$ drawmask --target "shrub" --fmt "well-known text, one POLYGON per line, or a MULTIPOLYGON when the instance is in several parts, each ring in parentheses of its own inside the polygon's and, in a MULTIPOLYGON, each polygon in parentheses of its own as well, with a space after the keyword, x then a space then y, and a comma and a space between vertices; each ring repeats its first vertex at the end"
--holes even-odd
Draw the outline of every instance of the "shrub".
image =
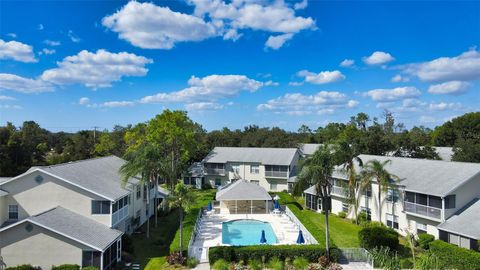
POLYGON ((209 183, 205 183, 201 185, 201 189, 204 190, 212 189, 212 185, 209 183))
POLYGON ((294 269, 303 270, 308 269, 309 261, 305 258, 301 257, 299 257, 295 259, 294 258, 293 265, 296 268, 294 269))
POLYGON ((82 270, 99 270, 99 269, 93 266, 90 266, 86 267, 82 267, 82 270))
POLYGON ((188 268, 194 268, 198 265, 199 261, 195 258, 188 258, 187 260, 187 264, 188 268))
POLYGON ((128 253, 133 254, 134 252, 134 248, 132 238, 131 236, 127 234, 123 234, 122 237, 122 250, 128 253))
POLYGON ((258 259, 252 259, 248 261, 248 266, 249 266, 251 270, 261 270, 263 267, 262 262, 258 259))
POLYGON ((348 213, 346 213, 342 211, 343 212, 339 212, 338 214, 338 218, 339 217, 343 219, 346 218, 347 214, 348 213))
POLYGON ((174 252, 167 256, 167 260, 168 264, 173 265, 182 265, 184 264, 186 259, 184 258, 186 257, 182 256, 181 252, 174 252))
POLYGON ((480 270, 480 253, 453 245, 440 240, 435 240, 430 243, 429 248, 434 255, 438 258, 440 268, 452 269, 465 270, 480 270))
MULTIPOLYGON (((229 262, 247 261, 251 259, 257 259, 255 260, 266 261, 261 258, 271 258, 276 257, 283 261, 288 257, 292 258, 303 257, 310 262, 316 262, 320 256, 325 256, 325 248, 320 245, 257 245, 255 246, 223 246, 213 247, 209 249, 209 256, 210 264, 212 264, 218 260, 223 259, 229 262)), ((340 252, 335 248, 330 248, 330 260, 334 262, 338 260, 340 252)))
POLYGON ((52 266, 51 270, 79 270, 80 268, 80 266, 76 264, 65 264, 57 266, 52 266))
POLYGON ((369 222, 367 214, 364 212, 360 212, 357 217, 358 219, 359 224, 364 224, 369 222))
POLYGON ((361 229, 358 234, 359 239, 361 247, 363 247, 367 249, 371 249, 382 246, 387 247, 391 250, 398 250, 399 244, 398 233, 394 229, 387 227, 382 224, 374 223, 370 223, 370 224, 361 229))
POLYGON ((391 252, 390 248, 389 247, 385 247, 381 246, 383 247, 372 249, 370 252, 373 258, 374 263, 376 267, 380 267, 381 269, 390 270, 400 270, 401 268, 400 264, 400 260, 398 257, 396 252, 391 252))
POLYGON ((418 235, 418 241, 417 241, 420 247, 424 249, 429 249, 429 244, 436 239, 435 238, 433 235, 432 235, 425 233, 421 233, 419 234, 418 235))
POLYGON ((422 270, 439 269, 440 269, 440 266, 438 258, 433 252, 429 251, 427 251, 421 255, 416 258, 415 265, 416 269, 422 270))
POLYGON ((284 262, 277 257, 273 257, 269 262, 268 264, 268 268, 274 270, 283 270, 284 268, 284 262))
POLYGON ((24 265, 19 265, 11 267, 8 267, 4 270, 34 270, 38 269, 33 266, 29 264, 22 264, 24 265))
POLYGON ((229 270, 229 263, 226 261, 222 259, 220 259, 216 261, 213 265, 212 269, 215 270, 229 270))

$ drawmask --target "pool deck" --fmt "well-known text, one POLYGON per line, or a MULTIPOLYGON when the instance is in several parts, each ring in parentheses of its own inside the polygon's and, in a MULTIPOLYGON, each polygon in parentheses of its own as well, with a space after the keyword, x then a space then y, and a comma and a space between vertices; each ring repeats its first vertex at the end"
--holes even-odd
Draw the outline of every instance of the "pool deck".
POLYGON ((222 223, 233 220, 244 219, 252 219, 270 223, 278 241, 278 244, 295 244, 298 236, 298 227, 284 214, 278 215, 280 214, 211 214, 207 215, 204 215, 199 222, 199 228, 198 233, 191 247, 191 252, 195 258, 202 262, 208 262, 208 248, 222 245, 222 223))

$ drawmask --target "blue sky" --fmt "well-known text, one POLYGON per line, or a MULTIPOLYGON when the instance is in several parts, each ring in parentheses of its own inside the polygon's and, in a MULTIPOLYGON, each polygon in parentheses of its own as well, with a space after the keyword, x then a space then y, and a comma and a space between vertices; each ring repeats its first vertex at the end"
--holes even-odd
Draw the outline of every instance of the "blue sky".
POLYGON ((17 125, 26 120, 35 120, 47 129, 73 131, 97 126, 104 128, 146 121, 166 108, 187 110, 191 118, 210 130, 223 127, 238 128, 251 124, 296 130, 303 123, 314 129, 332 121, 348 121, 349 117, 361 111, 378 117, 387 108, 406 126, 421 125, 432 127, 466 112, 479 111, 480 103, 480 2, 388 1, 255 1, 187 0, 144 2, 112 1, 0 1, 0 123, 12 122, 17 125))

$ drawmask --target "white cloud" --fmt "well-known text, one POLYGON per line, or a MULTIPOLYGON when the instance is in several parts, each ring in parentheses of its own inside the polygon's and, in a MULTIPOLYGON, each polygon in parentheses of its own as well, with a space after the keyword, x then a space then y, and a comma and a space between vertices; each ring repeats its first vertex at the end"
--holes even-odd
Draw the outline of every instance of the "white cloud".
POLYGON ((18 36, 14 33, 8 33, 5 35, 11 38, 15 38, 18 36))
POLYGON ((79 104, 81 105, 85 105, 90 103, 90 99, 87 97, 83 97, 79 99, 79 104))
POLYGON ((158 6, 152 3, 140 3, 132 0, 116 12, 103 18, 102 25, 119 34, 120 38, 126 40, 137 47, 153 49, 171 49, 179 42, 200 41, 214 37, 221 36, 226 40, 238 40, 242 35, 241 30, 246 29, 264 31, 277 34, 269 37, 264 46, 274 49, 280 48, 288 40, 292 38, 294 34, 306 29, 315 29, 315 21, 311 18, 300 17, 295 15, 295 10, 288 6, 282 1, 271 3, 264 2, 258 3, 247 1, 233 1, 229 3, 219 0, 190 0, 187 2, 195 7, 194 14, 189 14, 173 11, 169 8, 158 6))
POLYGON ((297 116, 315 113, 318 114, 332 113, 339 109, 352 108, 358 106, 358 101, 348 99, 346 95, 342 93, 333 91, 321 91, 314 95, 305 95, 298 93, 289 93, 274 99, 268 100, 266 103, 257 105, 257 110, 262 111, 271 111, 275 113, 284 113, 290 115, 297 115, 297 116))
POLYGON ((300 10, 305 9, 308 5, 308 0, 303 0, 300 2, 298 2, 294 4, 294 9, 296 10, 300 10))
POLYGON ((205 22, 202 18, 170 10, 170 8, 157 6, 152 3, 140 3, 135 1, 131 1, 114 14, 107 16, 102 19, 102 25, 119 34, 120 38, 128 41, 137 47, 149 49, 170 49, 174 47, 175 43, 189 41, 200 41, 210 37, 218 35, 216 28, 212 23, 205 22))
POLYGON ((185 108, 189 111, 213 111, 218 110, 223 108, 224 106, 220 104, 211 102, 199 102, 197 103, 190 103, 185 105, 185 108))
POLYGON ((395 75, 395 76, 391 78, 391 82, 396 82, 394 83, 401 82, 408 82, 410 79, 407 77, 403 76, 399 74, 395 75))
POLYGON ((20 110, 24 108, 19 105, 1 105, 0 103, 0 109, 7 109, 20 110))
POLYGON ((37 27, 37 29, 41 31, 42 30, 44 30, 44 25, 43 24, 39 24, 37 27))
POLYGON ((0 96, 0 101, 15 100, 15 98, 9 96, 1 95, 0 96))
POLYGON ((39 61, 35 57, 33 51, 33 47, 29 45, 20 42, 14 41, 5 42, 4 40, 0 39, 0 59, 10 59, 22 62, 30 63, 39 61))
POLYGON ((51 55, 56 53, 56 50, 52 49, 43 48, 42 51, 39 52, 40 55, 44 54, 47 55, 51 55))
POLYGON ((135 103, 131 101, 108 101, 110 102, 105 102, 99 105, 101 107, 115 108, 116 107, 130 107, 135 105, 135 103))
POLYGON ((345 79, 345 75, 344 75, 339 71, 338 70, 332 71, 324 71, 317 73, 311 72, 307 70, 303 70, 298 72, 297 71, 297 76, 306 78, 305 79, 305 83, 306 82, 314 84, 326 84, 331 83, 345 79))
POLYGON ((195 103, 202 102, 210 102, 224 98, 232 97, 238 94, 239 92, 244 91, 254 92, 266 84, 265 83, 251 79, 243 75, 210 75, 202 78, 200 78, 193 76, 189 79, 188 83, 190 87, 181 90, 168 93, 164 92, 142 98, 140 102, 145 103, 156 103, 179 102, 195 103))
POLYGON ((303 82, 289 82, 289 85, 294 86, 301 86, 305 83, 303 82))
POLYGON ((372 98, 372 100, 379 102, 385 102, 401 100, 401 99, 414 98, 420 96, 421 94, 420 90, 414 87, 396 87, 398 88, 388 89, 376 89, 367 91, 367 92, 363 94, 372 98))
POLYGON ((274 36, 269 36, 265 44, 266 47, 276 50, 282 47, 286 41, 292 39, 293 35, 294 34, 288 33, 286 34, 285 34, 274 36))
POLYGON ((264 82, 264 86, 279 86, 279 83, 277 82, 275 82, 271 80, 264 82))
POLYGON ((58 67, 44 71, 40 78, 46 81, 61 85, 72 84, 79 83, 91 88, 111 87, 112 82, 120 81, 122 77, 129 76, 145 76, 149 70, 144 65, 154 62, 147 58, 126 52, 114 53, 101 49, 94 53, 84 50, 75 55, 64 58, 61 62, 57 62, 58 67))
POLYGON ((340 64, 341 67, 352 67, 355 63, 356 62, 352 59, 344 59, 340 64))
POLYGON ((436 119, 435 118, 430 116, 422 115, 419 119, 421 123, 432 123, 436 122, 436 119))
POLYGON ((362 58, 365 63, 369 65, 380 65, 385 64, 394 60, 396 59, 390 54, 385 52, 380 51, 376 51, 369 56, 367 56, 362 58))
POLYGON ((82 40, 79 37, 74 34, 72 30, 69 30, 67 34, 71 41, 75 43, 78 43, 82 40))
POLYGON ((434 111, 453 110, 457 110, 462 108, 463 106, 459 103, 452 103, 440 102, 438 103, 430 103, 428 107, 430 110, 434 111))
POLYGON ((434 94, 446 94, 457 95, 465 93, 470 85, 469 83, 460 81, 450 81, 444 83, 432 85, 429 87, 428 92, 434 94))
POLYGON ((46 39, 48 40, 44 40, 43 43, 49 46, 57 46, 61 45, 61 42, 60 41, 50 40, 46 39))
POLYGON ((423 81, 434 82, 457 81, 465 81, 480 80, 480 54, 476 49, 472 49, 467 51, 456 57, 441 57, 427 62, 412 64, 400 67, 407 73, 414 75, 421 79, 423 81))
POLYGON ((52 92, 54 88, 48 83, 39 79, 32 79, 26 78, 13 74, 4 73, 0 73, 0 90, 11 90, 23 93, 31 93, 52 92))

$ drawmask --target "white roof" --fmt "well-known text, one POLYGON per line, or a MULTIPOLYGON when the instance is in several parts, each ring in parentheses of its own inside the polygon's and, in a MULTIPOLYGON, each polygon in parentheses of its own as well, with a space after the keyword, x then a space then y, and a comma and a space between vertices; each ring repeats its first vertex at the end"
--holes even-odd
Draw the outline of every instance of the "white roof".
POLYGON ((210 163, 244 162, 247 163, 258 163, 266 165, 282 165, 289 166, 293 161, 298 150, 297 148, 266 148, 244 147, 216 147, 204 158, 203 162, 210 163))
POLYGON ((438 154, 442 160, 447 161, 451 161, 451 159, 454 153, 452 147, 439 147, 435 146, 434 148, 435 150, 438 154))
POLYGON ((460 210, 451 217, 444 222, 438 226, 439 229, 469 237, 480 240, 480 221, 479 217, 480 209, 480 199, 477 198, 471 202, 465 207, 460 210))
MULTIPOLYGON (((474 177, 480 177, 480 163, 453 162, 399 157, 390 157, 371 155, 358 155, 364 164, 371 160, 375 159, 381 162, 388 160, 393 161, 385 167, 389 172, 399 177, 402 180, 398 183, 406 188, 404 190, 438 196, 442 197, 448 195, 460 186, 467 182, 474 177)), ((346 179, 345 173, 340 170, 341 166, 339 166, 332 176, 338 178, 346 179)), ((356 172, 360 172, 359 167, 356 172)))
POLYGON ((243 180, 238 180, 227 185, 220 190, 216 194, 216 201, 231 200, 272 200, 272 198, 268 192, 262 187, 256 184, 247 181, 242 179, 243 180))

